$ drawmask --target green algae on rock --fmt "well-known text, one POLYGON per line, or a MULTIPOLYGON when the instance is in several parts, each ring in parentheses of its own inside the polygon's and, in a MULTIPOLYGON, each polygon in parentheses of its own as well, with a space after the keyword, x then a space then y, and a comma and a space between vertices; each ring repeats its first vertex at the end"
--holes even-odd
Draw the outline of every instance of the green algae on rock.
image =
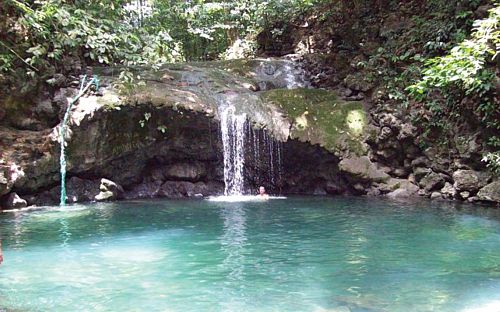
POLYGON ((348 154, 351 152, 357 155, 361 155, 365 154, 367 150, 363 141, 367 123, 367 118, 366 113, 361 102, 339 100, 336 94, 331 91, 315 89, 276 89, 260 93, 263 100, 276 105, 281 108, 286 115, 292 122, 290 137, 320 145, 328 150, 337 154, 348 154))

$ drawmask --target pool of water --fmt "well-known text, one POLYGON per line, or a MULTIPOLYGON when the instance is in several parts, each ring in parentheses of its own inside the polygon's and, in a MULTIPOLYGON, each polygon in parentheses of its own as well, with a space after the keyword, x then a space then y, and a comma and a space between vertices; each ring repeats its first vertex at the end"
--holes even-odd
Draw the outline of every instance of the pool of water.
POLYGON ((141 201, 70 206, 63 209, 48 208, 36 211, 0 214, 0 227, 3 237, 5 263, 0 266, 0 310, 13 311, 345 311, 500 311, 500 220, 498 210, 431 202, 401 203, 375 199, 342 197, 334 198, 309 197, 261 201, 236 202, 212 201, 141 201))

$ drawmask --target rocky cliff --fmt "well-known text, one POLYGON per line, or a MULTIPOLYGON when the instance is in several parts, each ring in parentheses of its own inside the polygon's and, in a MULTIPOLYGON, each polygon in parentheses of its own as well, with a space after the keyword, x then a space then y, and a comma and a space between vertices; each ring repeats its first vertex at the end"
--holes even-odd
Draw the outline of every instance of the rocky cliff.
MULTIPOLYGON (((218 106, 230 100, 239 112, 248 115, 249 139, 262 140, 250 154, 261 154, 260 159, 247 155, 247 187, 250 191, 259 184, 264 184, 274 191, 301 193, 324 192, 326 188, 338 193, 347 191, 346 185, 339 182, 336 167, 340 155, 350 155, 350 146, 354 146, 354 153, 362 153, 365 113, 360 103, 340 101, 334 92, 304 89, 286 89, 289 83, 305 84, 290 66, 299 66, 288 61, 274 60, 257 60, 168 66, 157 71, 141 68, 131 69, 135 80, 127 85, 115 77, 115 69, 104 69, 96 72, 100 78, 101 87, 81 99, 72 109, 66 138, 68 171, 68 202, 102 199, 99 194, 108 192, 109 180, 123 188, 123 192, 103 199, 167 197, 174 198, 220 194, 223 189, 223 171, 218 106), (296 163, 307 161, 323 171, 315 175, 303 170, 287 170, 296 167, 296 163), (332 119, 328 121, 316 104, 327 110, 332 119), (295 161, 293 157, 278 160, 283 154, 288 155, 301 155, 295 161), (330 129, 336 129, 338 135, 329 134, 330 129), (314 148, 310 143, 320 145, 314 148)), ((53 96, 39 99, 29 112, 12 111, 4 121, 6 125, 1 127, 2 149, 0 190, 5 207, 19 207, 32 204, 54 204, 60 196, 59 156, 60 151, 59 124, 50 127, 45 115, 61 114, 66 108, 69 99, 77 93, 76 87, 59 88, 53 96)))
MULTIPOLYGON (((134 79, 125 82, 116 77, 120 69, 112 68, 95 70, 101 81, 101 89, 92 91, 72 109, 66 140, 68 163, 68 202, 162 197, 175 198, 207 196, 223 193, 223 160, 218 107, 228 101, 248 117, 247 144, 253 147, 245 158, 247 192, 251 192, 260 184, 266 185, 272 192, 288 194, 349 194, 387 195, 391 197, 403 198, 417 195, 498 202, 498 181, 488 174, 463 165, 454 170, 446 160, 418 147, 413 126, 390 111, 377 111, 361 94, 361 87, 329 90, 309 88, 307 76, 314 76, 311 56, 293 61, 276 59, 173 65, 156 70, 141 68, 128 69, 134 79), (309 70, 301 70, 305 63, 309 70)), ((59 196, 59 124, 55 122, 66 108, 69 99, 77 93, 76 87, 59 88, 52 95, 39 98, 35 105, 25 111, 9 111, 0 128, 2 149, 0 164, 0 193, 3 207, 10 208, 57 203, 59 196)))

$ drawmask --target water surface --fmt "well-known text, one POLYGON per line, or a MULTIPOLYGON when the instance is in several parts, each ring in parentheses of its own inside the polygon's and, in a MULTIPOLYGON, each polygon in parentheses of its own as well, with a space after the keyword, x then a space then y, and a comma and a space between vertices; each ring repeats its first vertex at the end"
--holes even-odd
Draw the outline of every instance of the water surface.
POLYGON ((310 197, 247 202, 187 201, 141 201, 70 206, 63 209, 46 209, 30 212, 0 214, 0 227, 3 237, 5 262, 0 267, 0 310, 15 311, 354 311, 484 311, 500 311, 500 223, 497 210, 464 205, 458 207, 448 203, 423 202, 408 204, 375 199, 341 197, 328 199, 310 197))

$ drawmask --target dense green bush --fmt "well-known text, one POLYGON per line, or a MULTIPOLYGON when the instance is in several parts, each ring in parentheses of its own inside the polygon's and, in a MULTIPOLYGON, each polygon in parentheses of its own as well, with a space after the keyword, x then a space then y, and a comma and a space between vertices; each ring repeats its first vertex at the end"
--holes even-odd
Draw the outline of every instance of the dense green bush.
MULTIPOLYGON (((498 150, 500 146, 500 104, 497 91, 498 77, 497 67, 500 50, 500 4, 497 4, 490 12, 489 17, 475 22, 471 38, 464 41, 452 48, 450 52, 444 56, 432 58, 425 62, 422 79, 408 88, 410 94, 425 107, 420 120, 428 133, 432 130, 440 130, 443 135, 448 129, 460 123, 469 123, 477 121, 480 127, 484 129, 489 145, 493 151, 493 156, 485 157, 485 161, 491 162, 498 161, 498 150)), ((498 163, 490 166, 500 166, 498 163)))
POLYGON ((250 1, 242 0, 233 1, 225 0, 218 1, 150 0, 133 1, 119 0, 90 1, 74 0, 5 0, 0 5, 0 17, 4 18, 0 25, 0 81, 3 85, 33 87, 25 81, 40 81, 55 82, 52 78, 55 73, 63 73, 74 62, 80 62, 82 68, 86 65, 113 65, 118 64, 129 65, 160 65, 164 63, 188 60, 204 60, 243 55, 248 56, 256 49, 253 39, 262 28, 273 23, 277 20, 284 20, 307 10, 323 0, 293 0, 289 1, 271 0, 250 1), (239 46, 245 52, 235 53, 239 46))

